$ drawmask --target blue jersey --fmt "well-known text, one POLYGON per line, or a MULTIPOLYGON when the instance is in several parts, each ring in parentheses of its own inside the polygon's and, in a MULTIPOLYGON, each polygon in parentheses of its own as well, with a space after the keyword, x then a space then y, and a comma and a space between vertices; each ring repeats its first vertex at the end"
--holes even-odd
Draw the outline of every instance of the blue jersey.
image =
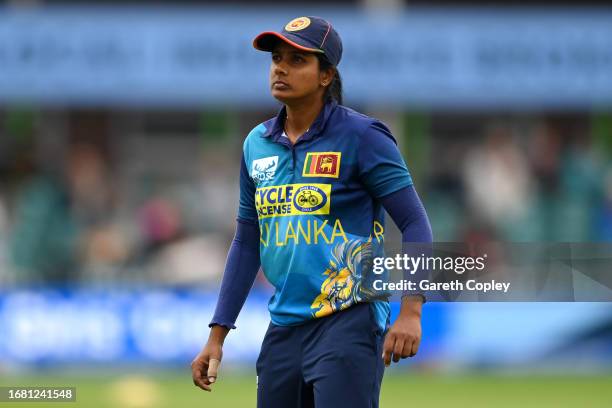
MULTIPOLYGON (((377 120, 330 101, 326 104, 309 130, 293 146, 283 132, 285 112, 283 107, 278 116, 255 127, 244 141, 240 186, 239 218, 259 223, 260 232, 260 256, 262 269, 266 277, 276 290, 269 303, 272 323, 283 326, 294 325, 331 314, 364 300, 360 293, 362 281, 361 266, 365 251, 375 251, 379 257, 382 245, 372 246, 382 242, 384 235, 384 211, 378 199, 413 184, 411 176, 388 128, 377 120)), ((375 301, 376 320, 382 331, 389 321, 389 304, 385 301, 375 301)))

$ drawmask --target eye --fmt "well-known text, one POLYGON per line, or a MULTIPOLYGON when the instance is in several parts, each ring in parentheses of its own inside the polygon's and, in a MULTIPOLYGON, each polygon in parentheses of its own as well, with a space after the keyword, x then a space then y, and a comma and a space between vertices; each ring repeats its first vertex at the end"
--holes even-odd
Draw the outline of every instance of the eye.
POLYGON ((302 56, 298 54, 294 54, 293 57, 293 61, 297 63, 301 63, 305 61, 305 60, 302 56))
POLYGON ((279 54, 274 54, 273 52, 272 56, 272 60, 275 62, 279 62, 280 60, 281 59, 279 54))

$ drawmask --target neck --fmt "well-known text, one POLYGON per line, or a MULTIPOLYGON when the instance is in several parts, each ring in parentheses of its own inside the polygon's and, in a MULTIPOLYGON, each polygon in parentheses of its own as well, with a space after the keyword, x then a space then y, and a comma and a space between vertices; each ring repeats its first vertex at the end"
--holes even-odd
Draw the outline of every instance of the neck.
POLYGON ((285 104, 287 117, 285 123, 285 132, 293 144, 303 134, 309 129, 317 117, 324 105, 321 95, 317 95, 316 98, 303 101, 298 101, 285 104))

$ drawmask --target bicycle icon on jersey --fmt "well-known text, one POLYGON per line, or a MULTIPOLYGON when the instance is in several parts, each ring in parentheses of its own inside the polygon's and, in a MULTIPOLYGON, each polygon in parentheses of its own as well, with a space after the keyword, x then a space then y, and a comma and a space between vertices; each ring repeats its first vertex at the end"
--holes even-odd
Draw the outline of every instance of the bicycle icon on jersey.
POLYGON ((307 204, 314 207, 315 206, 319 204, 319 200, 311 191, 307 190, 301 193, 297 198, 297 202, 300 206, 304 206, 307 204))

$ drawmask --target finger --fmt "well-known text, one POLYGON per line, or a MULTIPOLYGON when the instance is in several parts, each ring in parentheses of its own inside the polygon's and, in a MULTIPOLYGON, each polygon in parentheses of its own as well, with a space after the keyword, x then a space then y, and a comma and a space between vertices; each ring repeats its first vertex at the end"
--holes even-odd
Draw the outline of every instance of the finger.
POLYGON ((404 344, 404 346, 402 352, 402 359, 404 358, 411 357, 412 355, 412 349, 414 342, 410 341, 406 341, 404 344))
POLYGON ((400 360, 404 346, 405 341, 401 338, 397 338, 393 349, 393 362, 397 363, 400 360))
POLYGON ((194 385, 195 385, 202 389, 206 391, 211 391, 211 389, 207 382, 202 376, 202 372, 200 368, 195 368, 193 371, 193 379, 194 385))
POLYGON ((210 382, 210 383, 214 383, 216 381, 218 370, 220 364, 220 360, 212 358, 209 361, 209 365, 207 373, 207 377, 210 382))
POLYGON ((382 357, 384 361, 385 366, 389 366, 391 361, 391 357, 392 351, 394 347, 395 342, 395 338, 393 334, 388 334, 385 339, 383 347, 383 352, 382 357))
POLYGON ((410 357, 412 357, 416 355, 418 351, 420 344, 420 339, 418 339, 413 342, 411 350, 410 357))

